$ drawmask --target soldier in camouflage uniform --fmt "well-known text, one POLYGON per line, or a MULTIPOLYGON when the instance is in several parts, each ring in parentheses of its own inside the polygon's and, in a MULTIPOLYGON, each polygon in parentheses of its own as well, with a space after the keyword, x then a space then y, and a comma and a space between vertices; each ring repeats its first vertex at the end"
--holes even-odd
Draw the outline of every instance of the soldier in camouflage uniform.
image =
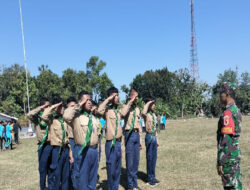
POLYGON ((237 190, 242 190, 242 182, 241 180, 242 176, 241 172, 240 167, 241 154, 239 144, 239 140, 241 129, 241 123, 242 119, 240 111, 237 107, 234 100, 235 96, 235 83, 224 83, 221 90, 220 97, 221 104, 226 105, 226 108, 223 114, 220 118, 218 125, 217 137, 218 149, 217 165, 218 175, 221 176, 224 189, 237 190))

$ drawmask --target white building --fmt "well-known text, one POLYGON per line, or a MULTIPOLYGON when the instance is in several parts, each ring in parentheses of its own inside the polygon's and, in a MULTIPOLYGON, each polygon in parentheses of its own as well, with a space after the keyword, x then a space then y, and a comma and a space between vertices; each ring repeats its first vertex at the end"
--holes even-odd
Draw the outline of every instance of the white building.
POLYGON ((9 121, 15 119, 13 120, 18 120, 18 118, 7 115, 3 113, 0 113, 0 121, 9 121))

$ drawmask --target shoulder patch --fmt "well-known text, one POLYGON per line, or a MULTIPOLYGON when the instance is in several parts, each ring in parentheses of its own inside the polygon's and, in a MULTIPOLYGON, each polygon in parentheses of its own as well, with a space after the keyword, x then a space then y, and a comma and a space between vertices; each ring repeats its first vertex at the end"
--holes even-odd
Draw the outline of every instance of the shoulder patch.
POLYGON ((232 116, 232 112, 228 110, 224 112, 223 121, 223 125, 221 131, 222 134, 231 134, 235 135, 235 126, 232 116))

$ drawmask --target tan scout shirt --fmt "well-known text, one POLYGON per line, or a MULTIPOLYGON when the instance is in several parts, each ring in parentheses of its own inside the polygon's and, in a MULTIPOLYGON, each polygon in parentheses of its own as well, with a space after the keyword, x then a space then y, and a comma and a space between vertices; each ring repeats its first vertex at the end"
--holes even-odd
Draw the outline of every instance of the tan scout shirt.
MULTIPOLYGON (((52 107, 50 107, 45 109, 43 115, 42 114, 42 119, 48 124, 49 128, 49 132, 48 136, 50 140, 50 144, 53 146, 61 146, 62 144, 63 131, 62 129, 61 122, 58 120, 53 118, 52 115, 52 111, 53 111, 52 107)), ((64 122, 65 136, 65 145, 69 144, 68 134, 67 130, 67 126, 66 122, 64 122)))
MULTIPOLYGON (((42 142, 41 141, 45 133, 46 129, 47 128, 41 129, 41 128, 39 124, 37 118, 38 120, 37 115, 38 115, 41 110, 42 112, 42 106, 40 106, 30 111, 27 115, 28 119, 33 122, 36 126, 36 133, 38 142, 42 142)), ((43 122, 42 120, 41 122, 43 122)))
MULTIPOLYGON (((149 112, 148 114, 149 105, 150 103, 148 102, 144 107, 142 114, 145 120, 146 130, 146 132, 151 133, 152 133, 153 123, 153 118, 151 114, 149 112)), ((157 136, 157 132, 156 128, 157 118, 155 114, 156 113, 153 113, 155 120, 155 129, 154 127, 155 136, 157 136)))
MULTIPOLYGON (((66 122, 70 124, 72 126, 74 139, 75 140, 75 144, 79 145, 83 145, 85 141, 88 127, 89 117, 79 113, 80 109, 80 107, 79 105, 75 105, 66 109, 63 116, 66 122)), ((100 124, 99 126, 99 121, 96 117, 92 115, 92 119, 93 127, 90 142, 90 146, 97 145, 98 145, 98 139, 100 124)))
POLYGON ((71 124, 67 124, 68 137, 70 138, 74 138, 73 132, 73 128, 72 128, 71 124))
MULTIPOLYGON (((107 104, 110 102, 106 99, 98 108, 98 110, 97 112, 101 115, 105 117, 107 123, 106 134, 105 132, 106 138, 106 140, 112 140, 115 135, 116 123, 116 115, 113 109, 109 108, 107 108, 107 104)), ((122 117, 126 117, 125 116, 128 112, 131 105, 131 103, 126 104, 128 105, 123 105, 121 109, 118 110, 118 126, 117 133, 116 137, 117 139, 122 137, 122 130, 120 126, 120 121, 122 117)))
MULTIPOLYGON (((130 128, 132 124, 133 117, 134 111, 134 109, 130 107, 129 111, 125 117, 125 130, 130 130, 130 128)), ((141 137, 142 133, 142 130, 140 122, 140 110, 137 106, 135 109, 136 111, 135 118, 134 129, 138 129, 141 137)))
MULTIPOLYGON (((73 128, 71 123, 67 123, 67 129, 69 138, 74 138, 73 132, 73 128)), ((69 107, 73 107, 77 104, 74 104, 69 107)))

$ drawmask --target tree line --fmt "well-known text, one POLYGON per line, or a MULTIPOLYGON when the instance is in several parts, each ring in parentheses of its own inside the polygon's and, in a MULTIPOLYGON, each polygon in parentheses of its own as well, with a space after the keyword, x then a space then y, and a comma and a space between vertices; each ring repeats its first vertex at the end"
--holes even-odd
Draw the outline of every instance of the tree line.
MULTIPOLYGON (((139 107, 143 107, 145 98, 156 98, 156 110, 157 114, 163 114, 170 118, 185 117, 195 117, 202 114, 217 117, 221 112, 218 96, 221 84, 226 81, 229 82, 235 82, 237 86, 236 95, 236 101, 243 114, 248 114, 250 106, 250 79, 249 72, 244 72, 240 74, 237 71, 229 69, 224 71, 224 73, 219 74, 217 82, 212 87, 206 83, 194 80, 187 69, 181 69, 172 73, 167 67, 154 71, 153 70, 147 71, 143 74, 137 74, 129 86, 122 85, 121 89, 128 97, 129 89, 134 87, 139 93, 139 107)), ((63 71, 62 76, 59 76, 55 73, 51 71, 47 65, 41 65, 38 69, 40 73, 36 76, 31 76, 28 72, 30 99, 30 108, 36 107, 41 97, 46 97, 50 99, 54 96, 60 95, 65 101, 69 96, 76 97, 80 91, 85 90, 91 92, 94 100, 98 102, 106 98, 107 89, 113 85, 112 81, 105 71, 106 62, 102 61, 96 56, 92 56, 83 67, 87 69, 76 71, 69 68, 63 71)), ((27 99, 26 92, 25 71, 24 67, 16 63, 9 67, 0 67, 0 112, 14 116, 24 118, 27 112, 27 99)))

